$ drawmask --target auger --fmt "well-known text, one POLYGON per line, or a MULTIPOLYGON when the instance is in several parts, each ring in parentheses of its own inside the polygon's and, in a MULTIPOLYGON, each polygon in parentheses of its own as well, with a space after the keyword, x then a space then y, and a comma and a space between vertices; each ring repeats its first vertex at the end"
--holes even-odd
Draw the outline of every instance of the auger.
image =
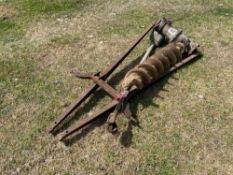
POLYGON ((156 53, 151 57, 135 67, 127 73, 123 81, 122 85, 123 89, 127 90, 132 89, 135 85, 135 88, 140 89, 141 89, 152 83, 152 82, 156 80, 165 73, 173 66, 182 59, 183 49, 184 51, 184 46, 182 43, 176 42, 178 43, 171 43, 156 53))
POLYGON ((154 83, 166 75, 178 69, 196 58, 201 56, 201 54, 197 49, 198 45, 192 42, 186 35, 172 27, 172 23, 165 18, 163 18, 158 21, 154 22, 131 44, 127 50, 120 55, 118 59, 103 72, 91 73, 85 73, 77 71, 73 71, 73 74, 77 77, 83 79, 91 79, 93 83, 69 108, 54 121, 49 129, 50 133, 54 132, 71 113, 80 106, 82 102, 83 102, 99 87, 109 95, 113 100, 105 107, 97 111, 92 115, 79 120, 76 124, 67 129, 58 135, 59 140, 63 140, 67 137, 89 124, 104 114, 111 112, 107 120, 108 130, 113 133, 117 131, 117 126, 116 121, 117 115, 122 111, 129 120, 134 120, 129 104, 129 99, 140 91, 154 83), (123 61, 150 31, 150 45, 141 60, 140 64, 128 71, 123 80, 119 91, 115 89, 107 83, 105 81, 112 73, 123 61), (163 45, 166 45, 153 54, 152 54, 155 49, 163 45))

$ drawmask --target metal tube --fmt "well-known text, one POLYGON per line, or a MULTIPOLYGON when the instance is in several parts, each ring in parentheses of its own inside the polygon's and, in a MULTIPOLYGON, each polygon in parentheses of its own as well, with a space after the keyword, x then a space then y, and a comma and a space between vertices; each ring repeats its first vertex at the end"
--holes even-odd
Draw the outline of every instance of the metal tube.
POLYGON ((153 49, 155 45, 153 44, 151 45, 150 46, 147 50, 140 62, 140 64, 144 62, 148 57, 153 49))

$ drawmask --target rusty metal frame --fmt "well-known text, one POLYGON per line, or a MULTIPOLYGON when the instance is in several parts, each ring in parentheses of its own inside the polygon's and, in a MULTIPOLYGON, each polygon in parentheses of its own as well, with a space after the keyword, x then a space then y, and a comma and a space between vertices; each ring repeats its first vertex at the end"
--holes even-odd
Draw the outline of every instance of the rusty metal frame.
MULTIPOLYGON (((104 72, 99 74, 100 79, 105 80, 109 77, 114 70, 123 62, 132 51, 141 41, 147 34, 152 29, 156 27, 158 23, 158 21, 154 21, 149 27, 144 30, 142 34, 137 37, 130 45, 116 60, 116 61, 111 64, 104 72)), ((98 85, 94 82, 93 84, 89 86, 85 92, 79 97, 54 121, 50 127, 49 126, 48 132, 52 133, 68 116, 84 102, 98 87, 98 85)))
MULTIPOLYGON (((107 83, 105 81, 112 73, 127 57, 133 50, 141 41, 152 29, 157 27, 159 21, 154 21, 149 27, 144 30, 142 34, 137 37, 134 42, 132 42, 128 48, 116 59, 116 61, 111 64, 103 73, 99 72, 94 74, 77 72, 72 72, 76 77, 84 79, 91 79, 93 82, 80 97, 77 98, 74 103, 71 104, 52 124, 49 128, 47 132, 53 133, 63 121, 83 103, 90 95, 100 87, 104 91, 112 98, 112 102, 103 108, 97 111, 92 115, 84 118, 80 120, 74 125, 64 131, 58 135, 59 140, 63 140, 70 135, 91 123, 93 121, 97 119, 102 115, 107 113, 114 109, 120 102, 117 100, 119 92, 107 83)), ((160 79, 169 74, 180 68, 197 57, 201 56, 200 52, 196 50, 196 51, 173 66, 169 71, 162 75, 161 75, 160 79)), ((140 91, 133 92, 129 97, 130 98, 134 95, 140 91)))

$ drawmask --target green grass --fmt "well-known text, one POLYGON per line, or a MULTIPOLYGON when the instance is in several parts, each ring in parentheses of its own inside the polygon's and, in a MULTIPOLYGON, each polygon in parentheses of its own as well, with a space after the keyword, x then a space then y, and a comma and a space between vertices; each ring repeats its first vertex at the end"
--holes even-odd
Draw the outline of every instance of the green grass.
POLYGON ((25 34, 26 30, 30 27, 29 25, 33 22, 37 21, 41 18, 48 18, 52 15, 54 16, 58 16, 64 14, 68 15, 67 11, 70 14, 75 11, 80 11, 86 7, 88 6, 89 2, 88 0, 57 0, 53 1, 39 0, 41 1, 33 0, 18 0, 20 1, 16 1, 2 2, 2 8, 12 8, 13 12, 13 13, 9 10, 8 14, 3 15, 5 16, 0 17, 0 41, 2 41, 6 43, 9 42, 16 41, 22 38, 25 34))
POLYGON ((20 25, 19 25, 14 21, 10 19, 4 18, 0 18, 0 41, 7 42, 17 41, 17 40, 21 39, 24 33, 20 25))
POLYGON ((233 9, 231 8, 217 8, 217 9, 215 13, 216 15, 225 16, 233 16, 233 9))
POLYGON ((65 12, 73 10, 80 10, 88 4, 88 0, 55 0, 51 1, 41 0, 40 1, 34 0, 21 0, 17 1, 12 1, 12 3, 17 5, 19 7, 17 7, 22 13, 23 14, 28 16, 46 14, 52 14, 61 12, 65 12))
POLYGON ((66 34, 62 36, 59 36, 51 38, 51 42, 54 43, 63 45, 70 44, 78 43, 80 41, 80 37, 79 36, 69 35, 71 34, 66 34))
MULTIPOLYGON (((232 154, 232 119, 233 113, 232 102, 232 68, 233 64, 232 59, 232 0, 216 1, 204 0, 192 1, 188 0, 164 1, 106 1, 62 0, 50 1, 20 0, 18 1, 5 1, 0 3, 0 129, 0 173, 5 174, 155 174, 165 175, 188 174, 232 174, 233 159, 232 154), (73 69, 78 69, 84 71, 98 71, 103 69, 120 54, 135 37, 154 20, 162 16, 172 19, 175 27, 183 30, 188 36, 201 45, 200 49, 204 54, 203 58, 197 61, 154 85, 133 99, 131 105, 133 113, 137 115, 140 127, 128 123, 127 119, 121 114, 118 119, 119 128, 121 132, 119 136, 113 136, 106 131, 106 127, 100 121, 95 123, 97 127, 88 127, 81 138, 77 140, 70 141, 67 147, 53 136, 47 133, 47 128, 54 119, 73 101, 80 95, 90 82, 74 78, 69 72, 73 69)), ((96 109, 95 104, 100 108, 109 103, 110 99, 98 91, 95 97, 92 97, 85 107, 81 107, 73 120, 65 126, 71 126, 80 116, 96 109)), ((120 68, 113 74, 111 82, 118 88, 123 74, 118 72, 127 71, 125 67, 143 53, 148 45, 148 40, 145 40, 130 56, 120 68)))

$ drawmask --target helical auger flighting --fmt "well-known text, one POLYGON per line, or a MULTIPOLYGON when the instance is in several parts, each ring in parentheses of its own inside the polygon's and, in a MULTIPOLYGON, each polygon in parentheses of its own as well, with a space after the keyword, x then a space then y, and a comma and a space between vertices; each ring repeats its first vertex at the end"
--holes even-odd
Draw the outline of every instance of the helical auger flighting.
POLYGON ((175 42, 169 44, 165 47, 160 50, 146 60, 129 71, 125 76, 122 83, 122 88, 125 90, 130 91, 134 89, 141 89, 152 83, 157 80, 162 76, 172 67, 178 62, 181 61, 182 57, 182 53, 184 52, 184 44, 180 42, 175 42))

